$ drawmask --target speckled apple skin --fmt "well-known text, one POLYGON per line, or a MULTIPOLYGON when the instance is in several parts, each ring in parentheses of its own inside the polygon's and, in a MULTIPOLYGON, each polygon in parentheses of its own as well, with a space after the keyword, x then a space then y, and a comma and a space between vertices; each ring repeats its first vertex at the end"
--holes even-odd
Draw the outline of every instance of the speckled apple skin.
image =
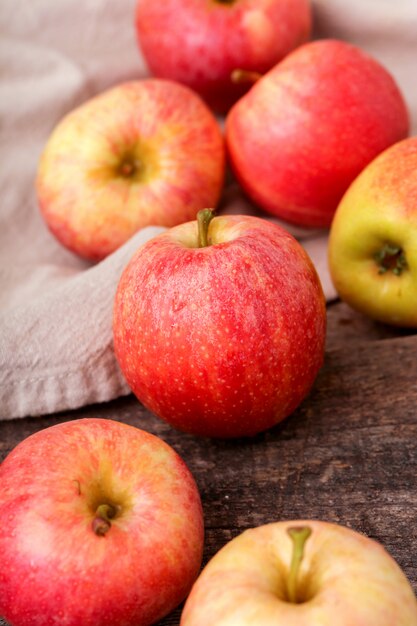
POLYGON ((114 341, 116 356, 129 385, 140 400, 157 415, 179 429, 200 435, 219 437, 249 436, 269 428, 293 412, 309 391, 323 361, 326 313, 324 297, 318 277, 309 258, 299 243, 279 226, 255 217, 227 216, 212 219, 209 232, 213 245, 196 249, 197 222, 190 222, 170 230, 141 247, 123 273, 116 295, 114 313, 114 341))
POLYGON ((110 420, 84 419, 60 424, 41 431, 27 438, 14 449, 0 466, 0 508, 1 522, 0 545, 0 614, 13 626, 146 626, 160 619, 184 599, 198 574, 201 562, 203 542, 203 521, 200 497, 191 474, 177 454, 160 439, 136 428, 110 420), (92 529, 93 512, 90 500, 92 492, 100 492, 109 500, 122 506, 121 512, 105 536, 97 536, 92 529))
POLYGON ((375 320, 393 325, 417 328, 417 137, 410 137, 390 147, 369 164, 350 186, 338 207, 331 228, 329 242, 329 266, 335 287, 341 298, 354 308, 375 320), (386 244, 400 247, 405 255, 407 266, 399 276, 390 271, 379 273, 380 268, 375 259, 375 254, 386 244))
POLYGON ((285 55, 308 39, 311 29, 311 12, 309 0, 237 0, 229 3, 211 0, 137 0, 136 23, 139 45, 153 75, 176 80, 189 86, 202 96, 217 111, 225 112, 251 85, 233 85, 230 74, 237 68, 264 73, 281 60, 285 55))
POLYGON ((379 543, 346 527, 315 520, 296 520, 268 524, 247 530, 227 544, 213 557, 198 578, 186 602, 180 622, 181 626, 301 626, 417 626, 417 602, 410 584, 398 565, 379 543), (286 601, 286 588, 292 553, 292 545, 287 528, 307 526, 313 531, 306 543, 298 581, 298 589, 303 602, 296 604, 286 601))
POLYGON ((40 161, 37 179, 37 192, 41 212, 49 228, 63 245, 86 259, 100 260, 115 250, 141 228, 149 225, 172 226, 194 218, 198 210, 206 206, 216 206, 223 186, 225 162, 224 140, 216 119, 200 97, 184 86, 171 81, 148 79, 119 85, 95 97, 68 114, 55 128, 46 145, 40 161), (140 162, 141 172, 139 180, 120 175, 120 167, 127 156, 140 162))
POLYGON ((329 227, 340 198, 353 180, 370 161, 389 146, 407 136, 409 128, 409 116, 403 97, 392 76, 375 60, 353 45, 337 40, 323 40, 308 43, 294 51, 256 83, 253 87, 230 111, 226 123, 226 143, 233 170, 249 196, 265 210, 290 222, 310 227, 329 227))

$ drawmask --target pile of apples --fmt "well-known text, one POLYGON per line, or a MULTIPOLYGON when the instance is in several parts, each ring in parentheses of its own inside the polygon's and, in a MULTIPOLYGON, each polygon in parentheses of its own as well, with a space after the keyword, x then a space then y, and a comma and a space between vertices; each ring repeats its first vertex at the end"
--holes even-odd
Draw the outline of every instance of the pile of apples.
MULTIPOLYGON (((249 216, 214 215, 222 194, 227 162, 245 193, 263 212, 305 227, 330 227, 330 270, 341 296, 367 314, 391 323, 417 325, 416 289, 411 272, 417 252, 412 247, 412 202, 417 200, 417 140, 408 138, 409 115, 396 81, 380 63, 349 43, 336 40, 311 41, 311 9, 308 0, 138 0, 136 19, 138 41, 154 77, 116 86, 69 113, 54 130, 42 155, 37 180, 38 202, 49 229, 70 250, 94 262, 105 258, 146 225, 163 225, 169 229, 137 250, 121 277, 114 304, 114 342, 116 356, 129 385, 145 406, 175 427, 197 435, 226 438, 251 435, 266 430, 291 414, 310 391, 323 361, 326 320, 325 300, 317 273, 303 248, 285 229, 265 219, 249 216), (225 115, 224 134, 214 113, 225 115)), ((169 613, 187 597, 180 626, 351 626, 417 626, 417 602, 407 578, 381 545, 346 528, 319 521, 274 522, 242 533, 216 555, 199 576, 205 534, 201 502, 195 481, 179 456, 159 438, 114 420, 75 420, 43 430, 20 443, 1 465, 0 612, 12 626, 148 626, 169 613)))

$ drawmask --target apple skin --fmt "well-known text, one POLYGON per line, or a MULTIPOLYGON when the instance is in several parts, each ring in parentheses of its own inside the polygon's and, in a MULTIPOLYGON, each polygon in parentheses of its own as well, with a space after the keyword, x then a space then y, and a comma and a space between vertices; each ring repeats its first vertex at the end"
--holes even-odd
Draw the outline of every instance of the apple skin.
POLYGON ((126 380, 141 402, 153 412, 176 428, 198 435, 225 438, 253 435, 269 428, 293 412, 310 390, 323 360, 326 319, 325 301, 317 274, 306 252, 290 234, 278 226, 259 218, 235 215, 215 217, 209 225, 210 246, 197 248, 197 221, 190 222, 176 227, 151 240, 139 249, 123 272, 116 294, 114 310, 114 343, 116 356, 126 380))
POLYGON ((417 136, 403 140, 387 149, 365 168, 348 189, 337 209, 330 232, 329 245, 329 266, 333 282, 340 297, 352 307, 374 319, 389 324, 407 327, 417 327, 417 136), (407 266, 394 273, 395 263, 389 264, 385 272, 377 257, 387 244, 401 249, 394 256, 403 255, 407 266))
POLYGON ((224 546, 208 563, 194 585, 183 609, 180 626, 304 626, 417 626, 417 603, 409 582, 397 564, 379 543, 345 527, 320 521, 297 521, 273 523, 247 530, 224 546), (300 603, 292 603, 286 600, 286 589, 293 545, 286 529, 295 526, 308 526, 313 531, 306 544, 298 581, 300 603))
POLYGON ((345 42, 330 39, 308 43, 295 50, 257 82, 247 94, 236 103, 229 113, 226 122, 226 143, 232 167, 240 183, 253 201, 270 213, 290 222, 309 227, 328 227, 341 197, 349 185, 365 166, 386 148, 407 136, 409 127, 409 115, 402 95, 394 80, 384 67, 358 48, 345 42))
POLYGON ((37 179, 37 191, 41 212, 53 234, 68 248, 81 256, 95 261, 102 259, 128 240, 138 230, 149 225, 172 226, 194 218, 198 210, 207 205, 216 206, 223 186, 225 165, 224 140, 216 119, 200 97, 184 86, 171 81, 146 79, 121 84, 93 98, 70 113, 58 124, 48 141, 40 161, 37 179))
POLYGON ((198 93, 217 111, 224 112, 250 87, 250 83, 237 85, 232 83, 231 74, 236 68, 265 73, 291 51, 309 38, 311 29, 311 10, 309 0, 187 0, 165 0, 159 3, 152 0, 137 0, 136 25, 139 45, 153 75, 178 81, 188 85, 198 93))
POLYGON ((0 614, 13 626, 143 626, 153 623, 168 613, 184 599, 197 575, 201 562, 203 542, 203 521, 200 497, 191 474, 174 450, 157 437, 133 427, 112 420, 83 419, 52 426, 25 439, 11 452, 0 467, 0 502, 2 531, 0 535, 0 614), (95 507, 102 502, 115 504, 121 507, 106 535, 98 536, 92 529, 95 507))

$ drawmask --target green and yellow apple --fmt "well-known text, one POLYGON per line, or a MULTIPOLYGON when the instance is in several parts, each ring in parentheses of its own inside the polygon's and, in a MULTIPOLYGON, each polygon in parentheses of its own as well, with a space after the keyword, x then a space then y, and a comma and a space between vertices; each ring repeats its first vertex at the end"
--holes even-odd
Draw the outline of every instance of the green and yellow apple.
POLYGON ((139 229, 149 225, 172 226, 194 218, 198 210, 208 205, 216 206, 223 186, 224 170, 224 141, 216 119, 201 99, 185 86, 167 80, 147 79, 119 85, 95 97, 67 115, 53 131, 41 158, 37 180, 37 191, 42 214, 51 231, 69 249, 88 259, 100 260, 123 244, 139 229))
POLYGON ((242 186, 255 203, 270 213, 290 222, 309 227, 328 227, 341 197, 349 185, 365 166, 387 147, 407 136, 409 124, 408 113, 403 97, 394 79, 381 64, 353 45, 338 40, 322 40, 305 44, 294 51, 255 83, 251 90, 232 107, 226 121, 226 142, 233 169, 242 186))
POLYGON ((199 572, 203 545, 203 521, 200 497, 191 473, 174 450, 158 438, 141 430, 112 420, 84 419, 59 424, 40 431, 21 442, 6 458, 0 467, 0 500, 1 522, 0 545, 0 614, 13 626, 147 626, 162 618, 185 598, 199 572))
POLYGON ((325 301, 319 279, 310 259, 299 243, 282 228, 261 218, 234 215, 214 217, 212 211, 204 210, 198 213, 198 219, 173 228, 152 239, 139 249, 123 272, 116 294, 114 310, 114 343, 116 356, 127 382, 144 405, 176 428, 200 435, 219 437, 249 436, 269 428, 293 412, 310 390, 323 360, 326 319, 325 301))
POLYGON ((195 583, 187 600, 179 626, 417 626, 417 603, 411 585, 398 565, 379 543, 343 526, 317 521, 303 521, 273 523, 247 530, 227 544, 212 558, 195 583))
POLYGON ((381 154, 357 177, 344 196, 336 212, 330 233, 329 246, 329 266, 334 285, 340 297, 357 310, 376 320, 390 324, 407 327, 417 327, 417 137, 412 137, 398 143, 381 154))
POLYGON ((250 87, 250 83, 237 85, 232 82, 231 75, 234 70, 239 69, 264 73, 281 60, 285 55, 308 39, 311 29, 311 17, 310 0, 165 0, 158 2, 151 0, 137 0, 136 26, 140 48, 153 75, 182 82, 196 91, 216 110, 224 112, 250 87))

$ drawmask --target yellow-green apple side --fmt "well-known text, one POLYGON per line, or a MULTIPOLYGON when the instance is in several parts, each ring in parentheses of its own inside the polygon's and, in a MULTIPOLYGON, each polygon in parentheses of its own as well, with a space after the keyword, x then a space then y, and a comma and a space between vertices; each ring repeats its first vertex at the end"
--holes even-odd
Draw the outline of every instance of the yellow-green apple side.
POLYGON ((119 85, 95 97, 70 113, 58 124, 47 143, 40 162, 37 180, 37 190, 41 212, 53 234, 69 249, 88 259, 100 260, 115 250, 140 229, 149 225, 172 226, 194 218, 198 210, 206 206, 216 206, 222 189, 224 176, 224 141, 217 121, 199 96, 184 86, 167 80, 148 79, 119 85))
POLYGON ((412 137, 396 144, 379 156, 357 177, 344 196, 336 212, 330 233, 329 250, 329 266, 335 287, 341 298, 354 308, 376 320, 397 326, 417 327, 417 137, 412 137))
POLYGON ((411 585, 398 565, 380 544, 352 530, 339 525, 314 520, 298 520, 272 523, 245 531, 223 547, 206 566, 194 585, 185 605, 180 622, 182 626, 417 626, 417 603, 411 585))

